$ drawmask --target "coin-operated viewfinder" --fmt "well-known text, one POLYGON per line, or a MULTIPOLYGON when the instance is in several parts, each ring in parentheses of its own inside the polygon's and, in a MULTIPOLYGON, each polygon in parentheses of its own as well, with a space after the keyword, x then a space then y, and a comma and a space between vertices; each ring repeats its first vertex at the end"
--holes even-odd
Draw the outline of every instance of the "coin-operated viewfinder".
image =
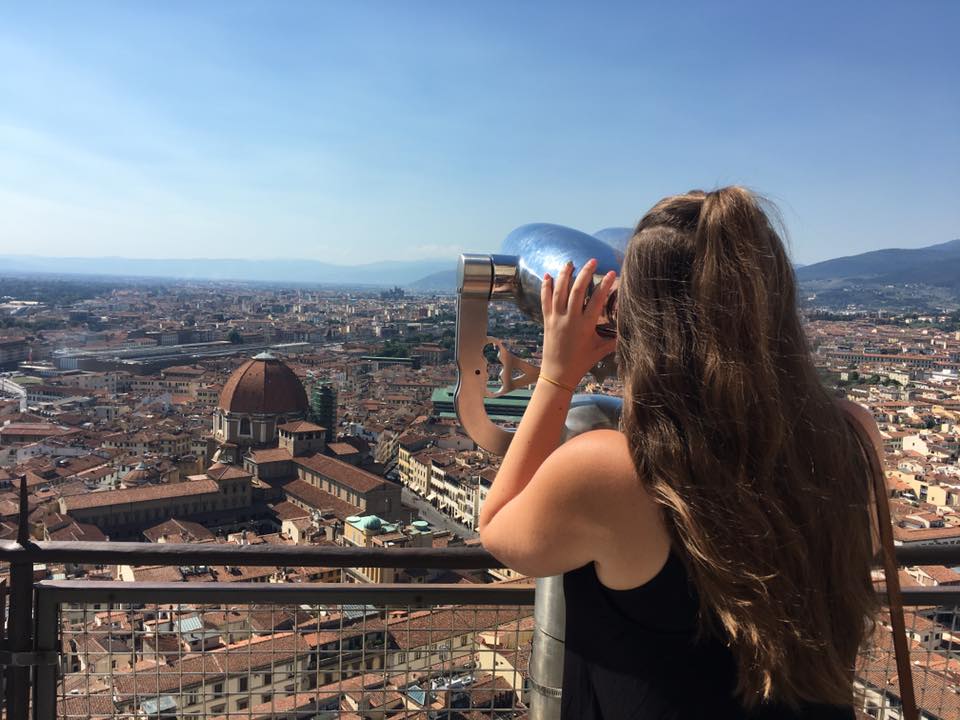
MULTIPOLYGON (((538 378, 539 368, 516 356, 502 340, 488 335, 489 306, 492 301, 510 301, 529 318, 542 322, 540 291, 544 273, 556 276, 568 261, 573 261, 575 274, 591 257, 598 261, 591 289, 597 286, 607 272, 621 270, 625 245, 632 232, 624 228, 608 228, 592 235, 559 225, 540 223, 518 227, 503 241, 500 254, 462 254, 459 261, 456 336, 456 355, 458 378, 454 401, 456 412, 465 430, 478 445, 495 454, 504 455, 514 432, 498 425, 488 417, 484 403, 486 398, 503 396, 513 390, 533 384, 538 378), (488 387, 488 366, 484 351, 487 345, 495 346, 502 368, 497 389, 488 387)), ((618 426, 621 398, 595 394, 577 394, 572 400, 564 440, 589 429, 618 426)), ((603 335, 616 334, 613 319, 614 294, 596 330, 603 335)), ((598 363, 591 372, 600 381, 616 372, 611 356, 598 363)))

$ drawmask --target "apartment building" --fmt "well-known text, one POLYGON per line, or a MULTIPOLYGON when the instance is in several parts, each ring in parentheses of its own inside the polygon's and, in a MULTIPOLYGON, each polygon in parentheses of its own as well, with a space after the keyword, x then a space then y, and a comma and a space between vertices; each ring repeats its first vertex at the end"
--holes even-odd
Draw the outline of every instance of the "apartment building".
MULTIPOLYGON (((351 516, 346 518, 343 528, 342 540, 345 544, 360 547, 380 548, 397 547, 418 547, 427 548, 432 547, 434 531, 426 521, 416 520, 406 526, 398 522, 390 523, 375 515, 351 516)), ((395 568, 362 567, 351 569, 363 582, 378 583, 392 583, 397 581, 398 574, 395 568)))
POLYGON ((189 655, 153 673, 141 673, 113 679, 116 713, 132 716, 172 715, 181 718, 207 718, 233 713, 244 713, 253 705, 273 702, 286 695, 315 688, 380 667, 382 656, 372 650, 385 647, 386 635, 382 622, 376 625, 368 620, 364 626, 304 633, 284 632, 241 640, 214 650, 189 655))
POLYGON ((297 477, 337 498, 357 507, 363 512, 390 518, 398 517, 404 513, 401 501, 401 487, 357 467, 330 457, 318 454, 312 456, 294 458, 293 462, 297 477))

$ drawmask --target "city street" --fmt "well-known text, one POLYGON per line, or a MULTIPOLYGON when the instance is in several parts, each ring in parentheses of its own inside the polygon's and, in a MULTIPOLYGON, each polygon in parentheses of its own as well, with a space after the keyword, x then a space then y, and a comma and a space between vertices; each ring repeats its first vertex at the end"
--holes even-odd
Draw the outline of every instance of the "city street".
POLYGON ((478 534, 439 511, 428 502, 404 487, 402 493, 402 502, 409 507, 415 508, 426 521, 437 527, 448 530, 465 538, 475 538, 478 534))

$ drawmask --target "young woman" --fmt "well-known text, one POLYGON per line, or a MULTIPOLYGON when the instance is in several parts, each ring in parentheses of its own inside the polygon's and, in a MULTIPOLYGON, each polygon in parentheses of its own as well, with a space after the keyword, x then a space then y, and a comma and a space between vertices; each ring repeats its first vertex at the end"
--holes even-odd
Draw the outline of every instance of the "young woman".
POLYGON ((732 718, 853 718, 853 670, 857 649, 869 630, 876 603, 870 572, 876 542, 870 505, 872 497, 866 460, 848 421, 863 422, 878 444, 877 428, 867 410, 833 399, 821 385, 812 363, 795 304, 795 279, 784 246, 755 197, 743 188, 729 187, 708 193, 696 191, 662 200, 642 218, 627 248, 616 297, 617 339, 599 337, 594 328, 617 279, 611 272, 586 300, 595 265, 589 262, 574 279, 571 265, 543 283, 544 346, 540 380, 482 510, 479 530, 484 547, 510 567, 532 576, 564 575, 567 618, 563 719, 732 718), (558 445, 573 388, 597 361, 614 351, 625 390, 621 431, 597 430, 558 445))

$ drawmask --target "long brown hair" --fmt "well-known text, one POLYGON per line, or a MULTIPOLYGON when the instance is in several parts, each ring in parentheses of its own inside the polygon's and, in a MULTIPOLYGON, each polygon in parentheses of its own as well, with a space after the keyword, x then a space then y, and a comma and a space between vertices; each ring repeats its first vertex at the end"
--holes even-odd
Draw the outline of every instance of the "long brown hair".
POLYGON ((852 677, 856 654, 876 611, 876 600, 870 577, 872 555, 867 468, 855 437, 815 372, 796 307, 794 273, 781 240, 755 195, 738 186, 710 192, 694 191, 662 200, 640 221, 626 251, 617 302, 618 362, 625 385, 623 426, 638 475, 664 509, 674 541, 700 597, 700 631, 719 633, 729 643, 738 667, 738 695, 745 708, 772 700, 796 707, 802 701, 848 705, 853 700, 852 677))

